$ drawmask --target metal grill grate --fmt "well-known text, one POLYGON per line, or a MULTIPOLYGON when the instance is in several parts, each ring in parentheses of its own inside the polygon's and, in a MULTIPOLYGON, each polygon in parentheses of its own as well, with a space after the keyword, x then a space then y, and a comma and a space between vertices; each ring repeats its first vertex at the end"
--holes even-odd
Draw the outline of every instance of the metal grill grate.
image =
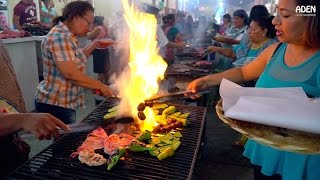
MULTIPOLYGON (((125 160, 120 161, 111 171, 107 171, 106 166, 94 167, 90 167, 82 163, 76 158, 71 160, 70 155, 80 146, 87 136, 88 132, 74 133, 65 135, 59 140, 54 143, 13 172, 8 179, 67 179, 147 179, 153 180, 158 179, 191 179, 192 173, 197 157, 204 125, 206 112, 206 108, 181 105, 176 105, 177 109, 182 112, 190 112, 189 122, 189 126, 181 131, 183 138, 181 138, 181 145, 176 151, 174 156, 162 161, 156 160, 158 159, 147 154, 130 152, 125 156, 125 160)), ((112 99, 102 103, 90 114, 84 120, 84 122, 93 123, 103 122, 102 118, 108 108, 115 106, 116 100, 112 99)))
POLYGON ((172 69, 173 68, 167 68, 170 69, 165 72, 165 77, 167 78, 171 77, 184 78, 196 78, 205 76, 211 74, 212 68, 212 66, 205 65, 201 65, 203 66, 199 66, 195 68, 204 70, 208 71, 206 72, 194 70, 189 71, 185 72, 177 72, 172 69))

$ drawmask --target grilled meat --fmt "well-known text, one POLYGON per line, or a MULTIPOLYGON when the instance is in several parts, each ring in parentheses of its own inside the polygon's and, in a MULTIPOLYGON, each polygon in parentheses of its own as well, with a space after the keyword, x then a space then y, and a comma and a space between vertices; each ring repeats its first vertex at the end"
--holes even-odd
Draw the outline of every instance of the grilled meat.
POLYGON ((89 166, 99 166, 104 164, 108 161, 101 155, 93 152, 94 151, 82 150, 84 151, 80 151, 78 159, 79 159, 81 163, 84 163, 88 165, 89 166))

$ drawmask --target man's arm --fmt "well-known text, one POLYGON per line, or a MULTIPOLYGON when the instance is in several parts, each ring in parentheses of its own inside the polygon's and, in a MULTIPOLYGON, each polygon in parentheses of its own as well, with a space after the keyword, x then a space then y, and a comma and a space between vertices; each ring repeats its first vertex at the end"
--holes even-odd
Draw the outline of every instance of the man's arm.
POLYGON ((18 30, 22 30, 22 27, 21 27, 19 22, 20 16, 14 15, 13 18, 13 24, 18 30))
POLYGON ((68 127, 62 122, 61 121, 50 114, 44 113, 18 113, 16 114, 5 114, 7 115, 0 114, 0 137, 4 136, 23 130, 27 132, 33 133, 38 139, 44 139, 42 138, 50 139, 53 135, 55 138, 59 137, 58 127, 62 129, 66 132, 70 131, 70 128, 68 127))

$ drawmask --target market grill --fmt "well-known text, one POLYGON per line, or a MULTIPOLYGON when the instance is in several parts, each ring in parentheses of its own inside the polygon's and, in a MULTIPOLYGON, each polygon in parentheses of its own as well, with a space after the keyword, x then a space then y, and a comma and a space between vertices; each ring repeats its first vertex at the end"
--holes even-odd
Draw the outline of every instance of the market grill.
POLYGON ((167 78, 172 77, 182 79, 179 81, 190 81, 197 78, 205 76, 211 74, 210 67, 207 67, 203 68, 200 69, 204 69, 209 71, 207 72, 201 72, 194 70, 193 70, 186 72, 180 72, 170 71, 166 71, 165 76, 167 78))
MULTIPOLYGON (((125 155, 125 159, 120 161, 111 171, 107 171, 106 165, 95 167, 90 167, 80 162, 77 158, 73 159, 69 156, 80 146, 87 136, 89 132, 73 133, 67 134, 34 157, 22 166, 9 175, 8 179, 191 179, 192 174, 199 150, 204 126, 206 112, 206 108, 190 106, 180 105, 175 104, 176 108, 182 112, 190 112, 188 127, 180 131, 183 136, 181 139, 181 146, 176 150, 175 155, 165 160, 160 161, 148 154, 140 153, 134 153, 130 152, 125 155)), ((102 103, 90 114, 82 121, 90 124, 94 123, 98 126, 105 123, 106 128, 109 124, 103 122, 103 116, 107 113, 107 109, 111 108, 117 104, 117 99, 111 99, 102 103)))

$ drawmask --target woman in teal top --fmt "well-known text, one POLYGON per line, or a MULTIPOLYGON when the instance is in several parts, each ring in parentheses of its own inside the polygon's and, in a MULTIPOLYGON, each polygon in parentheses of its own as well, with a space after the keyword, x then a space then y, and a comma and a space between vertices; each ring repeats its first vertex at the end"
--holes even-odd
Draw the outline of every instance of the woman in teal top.
MULTIPOLYGON (((275 149, 255 142, 255 141, 249 139, 245 146, 244 156, 249 158, 253 164, 262 166, 262 173, 269 176, 276 174, 280 174, 284 180, 303 180, 305 179, 316 180, 320 179, 320 155, 307 155, 281 151, 275 149)), ((312 97, 320 97, 320 62, 319 64, 320 56, 320 51, 317 52, 305 61, 296 66, 288 66, 285 61, 285 53, 288 49, 288 44, 282 44, 274 56, 264 70, 256 84, 256 87, 270 88, 279 87, 302 87, 307 94, 312 97)))
POLYGON ((248 63, 254 59, 265 49, 269 46, 278 41, 274 38, 276 37, 276 32, 274 27, 272 23, 273 16, 263 17, 253 17, 249 27, 248 36, 249 44, 241 43, 233 48, 226 48, 214 46, 209 46, 207 49, 212 52, 217 52, 216 57, 217 64, 215 67, 221 70, 225 70, 231 68, 234 60, 236 66, 240 66, 244 65, 248 63))
MULTIPOLYGON (((209 75, 195 80, 188 85, 187 89, 194 92, 214 86, 219 85, 223 78, 239 83, 259 78, 256 87, 263 87, 267 88, 280 87, 302 87, 307 94, 311 97, 320 97, 320 35, 319 31, 320 27, 320 11, 316 12, 315 16, 311 16, 297 15, 295 11, 297 6, 316 6, 316 9, 320 9, 320 0, 279 0, 276 17, 273 20, 277 34, 278 40, 283 43, 277 50, 278 43, 272 45, 262 52, 255 60, 244 66, 231 69, 218 74, 209 75)), ((258 143, 250 139, 245 146, 244 156, 248 157, 254 165, 261 166, 261 173, 265 175, 264 179, 274 179, 274 175, 279 174, 283 180, 320 180, 320 155, 309 155, 283 151, 278 150, 258 143)), ((255 179, 261 179, 261 176, 255 176, 255 179)))
POLYGON ((222 47, 226 48, 230 48, 235 44, 239 44, 241 40, 246 32, 248 28, 249 22, 249 18, 246 12, 242 9, 237 9, 233 14, 233 24, 230 28, 225 31, 225 35, 223 36, 217 36, 213 38, 216 41, 222 43, 222 47))
POLYGON ((46 23, 44 24, 50 25, 52 21, 53 18, 57 16, 57 15, 56 11, 54 7, 54 3, 53 0, 42 0, 44 4, 45 5, 41 6, 41 12, 42 10, 41 17, 41 22, 46 23))

